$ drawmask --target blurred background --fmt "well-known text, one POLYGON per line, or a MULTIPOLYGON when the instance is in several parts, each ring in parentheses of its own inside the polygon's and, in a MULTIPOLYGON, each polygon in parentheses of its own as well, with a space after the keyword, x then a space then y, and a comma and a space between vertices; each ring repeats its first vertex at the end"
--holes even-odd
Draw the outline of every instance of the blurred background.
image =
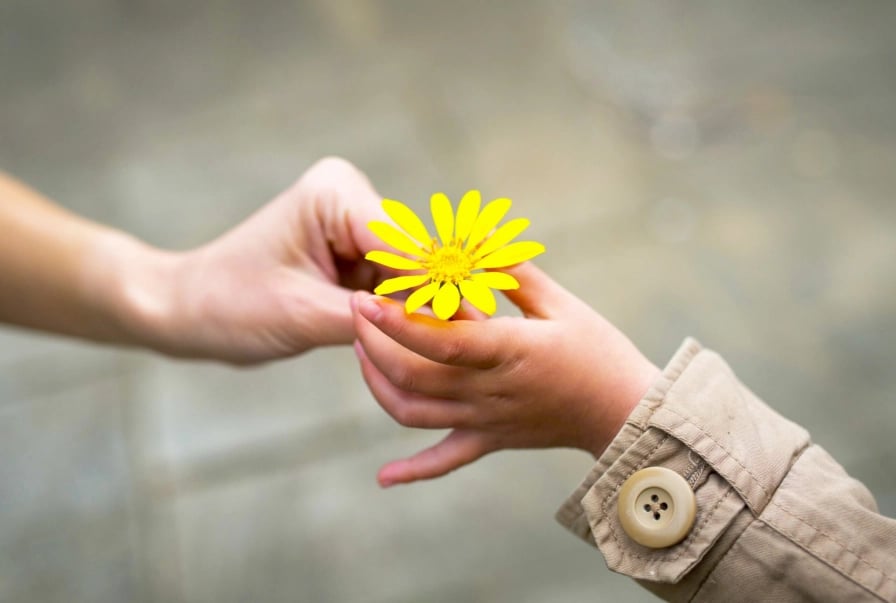
MULTIPOLYGON (((855 476, 870 486, 885 514, 896 515, 896 277, 896 76, 896 4, 888 2, 514 2, 345 0, 225 2, 0 0, 0 166, 82 215, 125 229, 160 247, 180 249, 200 245, 235 224, 296 179, 317 157, 343 155, 367 172, 380 192, 424 210, 433 191, 456 198, 468 188, 515 199, 514 215, 532 218, 532 234, 549 248, 538 263, 627 332, 661 366, 687 334, 722 352, 744 381, 781 412, 801 423, 855 476)), ((330 349, 252 371, 174 361, 6 329, 0 331, 0 601, 30 602, 283 601, 394 602, 648 601, 652 596, 606 568, 601 556, 556 525, 551 516, 592 465, 585 453, 562 451, 502 452, 435 482, 381 491, 373 478, 380 464, 438 440, 441 434, 398 428, 371 402, 350 350, 330 349)))

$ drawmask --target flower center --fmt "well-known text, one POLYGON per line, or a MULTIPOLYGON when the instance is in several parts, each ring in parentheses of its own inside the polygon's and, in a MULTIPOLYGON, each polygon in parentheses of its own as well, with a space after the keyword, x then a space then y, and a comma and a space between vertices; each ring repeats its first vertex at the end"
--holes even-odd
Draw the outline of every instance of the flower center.
POLYGON ((433 282, 451 282, 456 284, 469 277, 473 266, 473 261, 469 254, 461 249, 462 241, 454 240, 448 246, 439 247, 437 242, 433 242, 433 252, 424 264, 433 282))

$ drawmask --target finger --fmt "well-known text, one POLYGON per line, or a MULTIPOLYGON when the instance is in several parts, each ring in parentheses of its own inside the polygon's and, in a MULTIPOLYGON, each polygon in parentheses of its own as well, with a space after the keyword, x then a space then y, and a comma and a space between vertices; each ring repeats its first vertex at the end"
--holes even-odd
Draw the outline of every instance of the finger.
POLYGON ((382 197, 375 191, 366 175, 349 162, 335 157, 327 157, 315 163, 296 184, 294 191, 305 202, 300 204, 301 219, 300 227, 305 229, 308 243, 306 248, 328 279, 352 289, 372 289, 380 281, 401 274, 401 272, 381 265, 365 261, 364 257, 369 251, 390 249, 367 227, 370 222, 389 221, 382 207, 382 197))
MULTIPOLYGON (((512 334, 508 332, 502 319, 483 321, 455 320, 447 322, 419 314, 407 315, 403 307, 394 301, 378 296, 367 296, 359 301, 359 313, 365 321, 356 321, 356 328, 363 331, 366 337, 374 340, 375 331, 379 331, 405 348, 421 356, 441 364, 475 368, 490 368, 499 365, 506 352, 501 348, 512 334), (363 324, 368 321, 375 329, 363 324)), ((364 341, 366 350, 373 357, 371 348, 364 341)))
POLYGON ((459 309, 451 319, 454 321, 458 320, 481 321, 489 319, 489 315, 476 308, 464 300, 460 305, 459 309))
POLYGON ((360 342, 356 342, 354 348, 358 357, 364 379, 377 401, 386 413, 398 423, 407 427, 430 429, 442 429, 467 425, 470 408, 466 402, 442 400, 410 393, 398 389, 376 367, 365 354, 360 342))
POLYGON ((554 318, 562 315, 575 297, 531 262, 525 262, 513 267, 499 270, 515 277, 521 285, 518 289, 504 291, 505 296, 520 309, 526 317, 535 318, 554 318))
POLYGON ((368 222, 388 220, 381 206, 382 197, 375 191, 367 177, 349 161, 335 157, 328 157, 318 161, 304 173, 294 187, 297 194, 309 200, 304 220, 320 229, 320 233, 336 255, 345 259, 354 260, 362 258, 367 251, 384 248, 383 244, 367 227, 368 222))
POLYGON ((477 432, 461 430, 454 430, 447 437, 437 444, 420 452, 409 458, 390 462, 381 468, 377 476, 378 481, 382 487, 388 487, 396 484, 407 483, 439 477, 475 461, 492 450, 485 443, 482 435, 477 432))
MULTIPOLYGON (((424 357, 402 345, 372 324, 359 312, 369 294, 358 292, 355 297, 360 309, 354 316, 354 325, 355 333, 365 355, 387 380, 400 390, 439 398, 456 399, 462 397, 467 388, 467 383, 471 376, 467 369, 438 363, 424 357)), ((389 304, 396 307, 404 316, 404 309, 390 299, 389 304)))

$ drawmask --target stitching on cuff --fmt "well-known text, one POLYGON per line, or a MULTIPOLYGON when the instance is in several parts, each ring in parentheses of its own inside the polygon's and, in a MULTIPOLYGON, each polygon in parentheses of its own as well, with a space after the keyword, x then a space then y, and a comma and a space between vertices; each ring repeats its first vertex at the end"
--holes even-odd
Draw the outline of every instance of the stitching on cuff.
MULTIPOLYGON (((671 413, 682 419, 683 422, 693 427, 711 441, 751 477, 754 484, 759 487, 766 496, 770 497, 771 493, 759 480, 757 476, 724 446, 717 441, 713 436, 706 431, 699 425, 695 423, 669 406, 664 406, 663 410, 671 413)), ((749 500, 746 494, 736 484, 729 482, 745 500, 749 500)), ((681 438, 679 433, 674 436, 692 448, 693 442, 688 442, 681 438)), ((665 430, 662 426, 657 425, 657 428, 665 430)))
POLYGON ((755 523, 761 521, 756 519, 751 515, 751 521, 741 531, 728 549, 715 563, 698 584, 691 597, 688 599, 689 603, 697 600, 703 594, 702 592, 707 583, 715 576, 716 569, 724 563, 732 555, 744 547, 741 543, 741 535, 755 523))
POLYGON ((689 448, 688 453, 688 460, 689 464, 683 476, 690 486, 695 490, 708 464, 699 455, 694 459, 694 451, 689 448))
MULTIPOLYGON (((707 513, 698 526, 690 532, 687 538, 681 544, 677 545, 678 551, 674 556, 663 555, 658 553, 647 556, 632 552, 626 554, 627 556, 641 560, 654 562, 659 561, 669 562, 678 560, 683 555, 687 552, 690 545, 699 535, 709 522, 714 516, 720 506, 734 493, 734 489, 729 487, 725 493, 707 513)), ((620 541, 614 525, 612 521, 608 521, 607 524, 614 541, 619 548, 623 549, 628 546, 620 541)), ((602 508, 605 518, 610 498, 615 490, 604 500, 602 508)))
MULTIPOLYGON (((682 545, 678 553, 672 557, 657 555, 652 555, 648 557, 632 552, 626 553, 625 555, 641 560, 655 561, 659 556, 665 561, 675 561, 685 553, 689 544, 700 532, 706 524, 714 515, 720 505, 729 497, 733 490, 730 487, 709 512, 697 529, 692 531, 682 545)), ((640 462, 627 473, 624 477, 617 481, 616 485, 606 496, 603 500, 601 505, 602 517, 608 517, 607 509, 611 498, 615 495, 629 477, 642 468, 653 458, 660 447, 671 438, 670 434, 665 434, 663 438, 649 451, 645 455, 640 462)), ((621 542, 612 520, 604 520, 617 547, 622 551, 628 547, 621 542)))
MULTIPOLYGON (((769 504, 777 508, 793 519, 811 529, 814 533, 822 536, 845 551, 850 553, 860 562, 880 574, 884 583, 889 582, 896 584, 896 578, 890 576, 883 570, 864 558, 858 553, 826 532, 807 522, 773 499, 769 504)), ((786 537, 796 542, 828 565, 836 569, 864 587, 876 591, 869 586, 850 575, 842 568, 831 561, 829 557, 824 555, 794 534, 790 533, 777 523, 771 523, 767 517, 761 521, 786 537)))

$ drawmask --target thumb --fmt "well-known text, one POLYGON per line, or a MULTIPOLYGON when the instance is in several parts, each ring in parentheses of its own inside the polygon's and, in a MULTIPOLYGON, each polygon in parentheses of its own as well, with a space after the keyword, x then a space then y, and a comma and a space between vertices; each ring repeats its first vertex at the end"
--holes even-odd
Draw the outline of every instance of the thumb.
POLYGON ((524 313, 525 317, 546 319, 552 318, 563 312, 575 298, 572 294, 531 262, 525 262, 512 267, 500 270, 516 278, 520 285, 518 289, 504 291, 505 296, 524 313))
POLYGON ((352 291, 310 276, 303 275, 296 287, 297 291, 294 298, 298 303, 291 314, 290 327, 299 352, 316 347, 351 343, 355 337, 354 328, 350 306, 352 291))
POLYGON ((380 469, 376 478, 382 487, 440 477, 456 469, 473 462, 491 451, 485 444, 481 435, 476 432, 455 429, 445 438, 434 446, 423 450, 409 458, 390 462, 380 469))

